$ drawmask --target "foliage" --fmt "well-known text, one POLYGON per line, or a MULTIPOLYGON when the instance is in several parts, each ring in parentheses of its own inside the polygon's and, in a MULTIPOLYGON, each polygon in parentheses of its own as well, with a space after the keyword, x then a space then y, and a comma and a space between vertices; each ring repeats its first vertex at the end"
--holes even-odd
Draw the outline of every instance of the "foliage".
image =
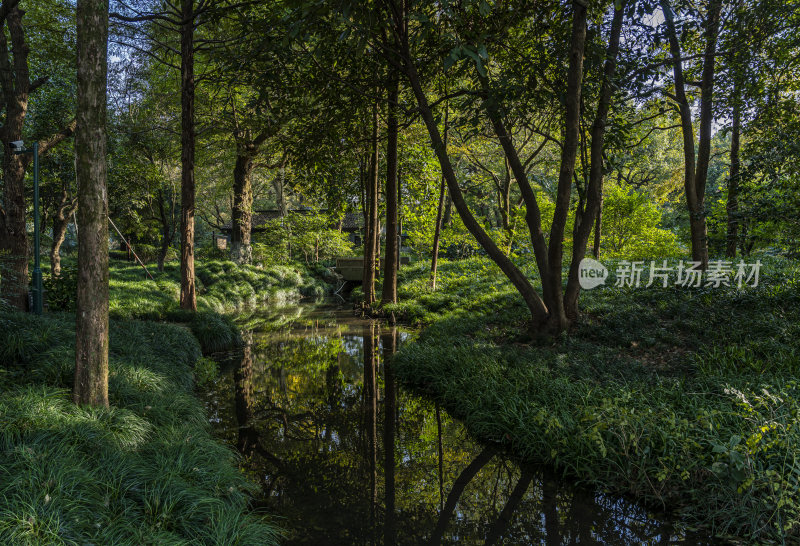
POLYGON ((48 309, 50 311, 75 311, 75 302, 77 290, 77 270, 70 261, 69 266, 63 267, 59 276, 47 275, 43 282, 48 309))
POLYGON ((647 193, 634 190, 629 190, 618 184, 607 184, 604 189, 604 199, 601 246, 601 256, 615 259, 637 259, 669 257, 680 254, 681 250, 675 233, 661 227, 662 211, 647 193))
POLYGON ((0 313, 0 450, 0 542, 11 544, 146 544, 261 544, 277 542, 276 528, 257 516, 245 514, 251 486, 237 470, 233 453, 212 439, 202 404, 192 395, 192 366, 201 354, 196 341, 183 329, 172 325, 127 321, 111 321, 109 392, 112 408, 77 408, 70 400, 71 371, 74 365, 74 321, 69 315, 40 317, 13 312, 0 313))
MULTIPOLYGON (((327 290, 327 285, 314 277, 305 267, 297 264, 275 266, 263 268, 220 260, 198 262, 196 269, 199 310, 219 314, 245 310, 266 302, 279 303, 297 300, 304 296, 322 296, 327 290)), ((117 318, 134 318, 156 320, 173 319, 183 321, 190 319, 179 310, 180 268, 177 262, 166 263, 163 273, 150 270, 155 280, 150 280, 139 265, 112 261, 110 275, 110 315, 117 318)))
POLYGON ((795 425, 800 407, 800 390, 796 384, 800 290, 797 265, 781 260, 767 260, 758 289, 713 289, 651 288, 639 291, 609 287, 584 293, 585 316, 575 329, 549 346, 532 346, 518 328, 526 313, 511 287, 483 260, 441 264, 440 290, 433 294, 423 288, 424 271, 409 271, 410 288, 398 310, 431 322, 417 343, 405 346, 396 357, 398 372, 405 380, 433 396, 482 439, 506 445, 527 460, 557 468, 561 473, 615 492, 632 495, 651 506, 667 508, 720 536, 745 536, 761 542, 799 536, 800 514, 797 450, 800 445, 800 431, 795 425))
POLYGON ((284 218, 269 220, 262 226, 263 232, 256 235, 257 242, 254 246, 254 262, 264 264, 285 263, 293 259, 301 258, 307 264, 326 260, 341 256, 353 255, 353 245, 349 242, 347 233, 340 231, 328 215, 315 212, 308 213, 293 213, 284 218))

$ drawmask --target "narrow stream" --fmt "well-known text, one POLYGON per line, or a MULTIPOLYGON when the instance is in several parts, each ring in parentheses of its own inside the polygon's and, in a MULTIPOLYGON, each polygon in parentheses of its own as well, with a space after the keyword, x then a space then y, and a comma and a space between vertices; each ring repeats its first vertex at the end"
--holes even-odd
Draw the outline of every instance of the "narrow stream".
POLYGON ((255 500, 256 507, 276 516, 287 532, 286 544, 330 545, 403 544, 710 544, 689 536, 632 503, 580 488, 547 476, 537 469, 521 467, 505 455, 479 445, 468 436, 463 426, 432 402, 400 386, 392 370, 391 355, 412 335, 404 330, 354 318, 348 309, 308 304, 278 309, 245 337, 244 351, 224 358, 222 375, 206 395, 210 418, 218 435, 242 452, 244 469, 260 487, 255 500))

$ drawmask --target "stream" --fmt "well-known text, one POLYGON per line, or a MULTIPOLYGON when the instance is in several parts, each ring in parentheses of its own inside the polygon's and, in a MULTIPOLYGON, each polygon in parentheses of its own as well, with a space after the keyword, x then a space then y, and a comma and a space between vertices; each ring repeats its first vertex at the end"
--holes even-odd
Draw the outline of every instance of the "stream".
POLYGON ((391 356, 414 332, 353 317, 352 310, 332 305, 301 304, 297 306, 273 309, 244 334, 245 347, 235 354, 215 355, 223 371, 204 396, 215 433, 241 453, 243 469, 258 486, 252 503, 286 531, 285 544, 331 545, 392 544, 653 544, 711 544, 630 502, 572 485, 537 468, 517 465, 509 456, 471 440, 464 427, 431 401, 401 386, 392 371, 391 356))

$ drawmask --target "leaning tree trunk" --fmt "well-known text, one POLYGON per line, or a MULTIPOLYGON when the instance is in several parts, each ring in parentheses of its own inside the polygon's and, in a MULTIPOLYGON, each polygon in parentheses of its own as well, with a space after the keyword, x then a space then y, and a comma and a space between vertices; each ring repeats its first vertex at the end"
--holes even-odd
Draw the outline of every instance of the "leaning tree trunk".
POLYGON ((251 243, 252 223, 252 211, 253 197, 252 188, 253 154, 248 150, 240 146, 237 154, 234 172, 231 244, 231 260, 239 264, 250 264, 252 260, 252 247, 251 243))
POLYGON ((109 337, 108 314, 108 206, 106 184, 106 129, 108 0, 77 0, 77 127, 75 143, 78 186, 78 268, 76 330, 76 361, 73 400, 78 405, 108 406, 108 357, 109 337))
POLYGON ((180 308, 194 311, 197 310, 195 284, 194 247, 195 185, 194 169, 195 155, 195 123, 194 118, 195 106, 194 51, 194 0, 183 0, 181 5, 183 21, 181 28, 181 91, 182 119, 181 143, 182 147, 181 160, 182 164, 181 185, 181 276, 180 308))
MULTIPOLYGON (((437 208, 436 222, 434 232, 431 267, 431 290, 436 291, 438 261, 440 248, 441 233, 443 225, 443 212, 445 200, 447 193, 447 183, 443 173, 440 184, 440 190, 437 208)), ((444 124, 443 131, 443 144, 446 151, 449 135, 449 103, 445 102, 444 124)), ((445 87, 445 95, 447 92, 447 87, 445 87)))
POLYGON ((397 190, 398 160, 398 129, 397 108, 399 80, 394 75, 389 85, 388 101, 387 144, 386 166, 387 172, 385 196, 386 200, 386 251, 385 255, 382 294, 382 303, 397 303, 397 287, 398 239, 398 194, 397 190))

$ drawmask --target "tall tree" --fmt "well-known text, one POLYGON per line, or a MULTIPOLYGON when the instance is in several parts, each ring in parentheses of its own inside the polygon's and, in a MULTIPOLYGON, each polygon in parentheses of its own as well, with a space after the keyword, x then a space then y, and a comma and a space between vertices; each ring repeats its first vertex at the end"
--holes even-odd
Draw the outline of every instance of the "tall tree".
POLYGON ((379 241, 378 205, 379 195, 379 154, 378 141, 379 125, 378 104, 376 98, 372 106, 372 132, 370 145, 371 149, 365 195, 366 197, 365 210, 366 214, 363 271, 363 298, 365 304, 370 305, 376 301, 375 291, 376 261, 380 258, 377 252, 379 241))
POLYGON ((708 250, 705 196, 711 145, 713 113, 713 103, 716 51, 722 2, 718 0, 707 0, 705 21, 705 45, 700 86, 701 90, 700 103, 699 139, 696 152, 692 113, 685 87, 687 82, 684 74, 681 44, 676 27, 674 13, 668 0, 661 0, 661 6, 664 17, 673 69, 674 98, 678 106, 683 136, 684 158, 684 186, 687 205, 690 216, 691 244, 693 261, 700 263, 702 270, 708 267, 708 250))
POLYGON ((76 361, 73 399, 76 404, 108 406, 108 351, 109 345, 108 304, 108 206, 106 186, 106 132, 108 0, 77 0, 77 123, 75 147, 78 183, 78 273, 76 325, 76 361))
MULTIPOLYGON (((30 154, 10 154, 9 142, 22 140, 30 96, 48 82, 48 76, 43 76, 32 80, 29 68, 29 49, 23 24, 24 11, 18 6, 19 0, 6 0, 0 6, 0 81, 5 117, 0 132, 0 141, 3 145, 3 199, 0 205, 0 273, 2 277, 0 284, 0 298, 18 309, 25 309, 27 302, 28 278, 28 246, 25 213, 25 173, 32 160, 30 154)), ((39 143, 39 154, 44 155, 56 145, 73 134, 75 126, 74 120, 57 132, 39 143)))
POLYGON ((396 74, 391 74, 388 88, 388 101, 386 175, 385 197, 386 201, 386 247, 382 291, 382 303, 397 303, 397 267, 399 258, 398 207, 398 119, 397 114, 399 94, 398 90, 399 82, 396 74))
POLYGON ((195 7, 195 0, 181 0, 180 50, 181 66, 181 235, 181 279, 180 308, 194 311, 197 307, 195 285, 194 251, 195 205, 195 112, 194 35, 197 13, 195 7))

